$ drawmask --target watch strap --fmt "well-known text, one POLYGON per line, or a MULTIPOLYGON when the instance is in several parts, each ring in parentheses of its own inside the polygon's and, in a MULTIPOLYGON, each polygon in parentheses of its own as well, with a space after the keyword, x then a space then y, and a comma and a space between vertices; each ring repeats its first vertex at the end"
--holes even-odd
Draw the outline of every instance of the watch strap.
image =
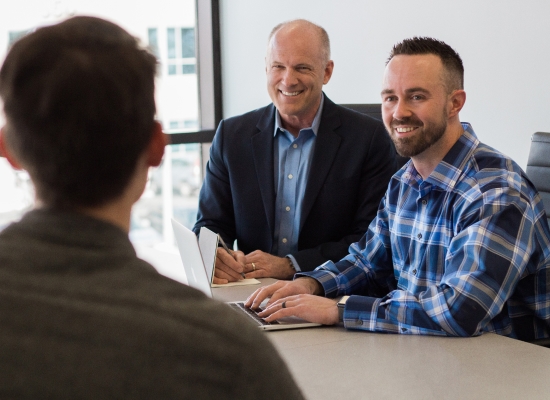
POLYGON ((337 304, 338 310, 339 322, 342 323, 344 319, 343 319, 345 307, 345 305, 347 301, 350 296, 343 296, 338 300, 337 304))

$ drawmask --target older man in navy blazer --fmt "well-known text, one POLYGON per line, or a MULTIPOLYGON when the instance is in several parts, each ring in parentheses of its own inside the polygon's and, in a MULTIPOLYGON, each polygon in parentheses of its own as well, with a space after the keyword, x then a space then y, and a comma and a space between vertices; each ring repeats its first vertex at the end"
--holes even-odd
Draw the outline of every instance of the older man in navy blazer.
POLYGON ((395 151, 381 122, 335 104, 322 92, 322 86, 330 80, 334 65, 330 57, 329 37, 324 29, 308 21, 294 20, 276 26, 270 34, 266 59, 268 90, 274 104, 221 122, 215 136, 200 197, 198 216, 194 229, 196 233, 204 226, 218 233, 227 244, 237 241, 238 251, 218 250, 214 282, 221 283, 257 277, 291 278, 296 271, 309 271, 328 260, 338 260, 347 254, 347 248, 364 234, 375 215, 390 178, 396 170, 395 151))

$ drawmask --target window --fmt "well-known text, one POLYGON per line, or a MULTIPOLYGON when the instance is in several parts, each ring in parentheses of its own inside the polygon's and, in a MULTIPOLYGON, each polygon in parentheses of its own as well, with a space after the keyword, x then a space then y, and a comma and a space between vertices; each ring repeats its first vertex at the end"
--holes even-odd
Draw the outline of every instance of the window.
POLYGON ((176 54, 175 33, 175 29, 173 28, 167 28, 167 55, 168 59, 174 59, 176 58, 176 54))
POLYGON ((166 30, 167 46, 167 54, 168 62, 167 69, 168 75, 176 75, 181 74, 185 75, 190 74, 196 74, 195 30, 194 27, 189 28, 180 28, 181 35, 177 40, 176 28, 171 27, 166 30))
MULTIPOLYGON (((218 20, 218 0, 160 0, 129 5, 125 0, 97 0, 93 1, 69 0, 22 0, 11 4, 2 10, 5 23, 0 28, 0 59, 3 59, 10 45, 21 36, 38 26, 55 23, 74 15, 93 15, 105 18, 120 25, 147 45, 159 60, 160 67, 156 85, 157 118, 161 121, 166 132, 171 134, 172 145, 166 147, 166 155, 160 168, 151 170, 148 185, 141 199, 137 202, 132 216, 130 236, 134 243, 143 244, 161 242, 173 243, 170 220, 172 216, 190 228, 195 222, 203 169, 205 162, 203 154, 208 154, 200 143, 210 142, 213 136, 213 130, 221 115, 221 95, 214 95, 220 91, 218 20), (197 45, 201 50, 201 82, 197 71, 197 45), (28 13, 29 9, 40 11, 35 13, 28 13), (196 22, 197 17, 200 22, 200 28, 196 22)), ((5 159, 0 158, 0 230, 32 207, 33 199, 33 189, 27 174, 21 171, 13 171, 5 159)))
POLYGON ((160 56, 158 47, 157 28, 149 28, 148 31, 148 40, 149 46, 151 50, 156 57, 159 58, 160 56))
POLYGON ((181 31, 182 54, 182 58, 192 58, 196 57, 195 50, 195 32, 194 28, 182 28, 181 31))

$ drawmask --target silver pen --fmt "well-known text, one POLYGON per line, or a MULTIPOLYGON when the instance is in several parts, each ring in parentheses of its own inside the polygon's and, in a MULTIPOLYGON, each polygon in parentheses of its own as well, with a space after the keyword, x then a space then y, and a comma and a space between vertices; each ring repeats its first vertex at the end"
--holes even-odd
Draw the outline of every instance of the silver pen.
MULTIPOLYGON (((226 250, 228 254, 232 256, 232 254, 230 250, 225 243, 222 237, 218 234, 219 241, 224 249, 226 250)), ((245 279, 246 279, 244 272, 241 272, 240 274, 244 280, 245 279)))

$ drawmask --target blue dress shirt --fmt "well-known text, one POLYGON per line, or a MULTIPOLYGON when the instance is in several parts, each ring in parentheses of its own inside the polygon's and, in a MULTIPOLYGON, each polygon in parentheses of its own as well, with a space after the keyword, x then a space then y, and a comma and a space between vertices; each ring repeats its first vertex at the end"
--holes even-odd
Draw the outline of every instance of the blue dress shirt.
POLYGON ((281 257, 287 256, 291 259, 297 271, 300 271, 299 265, 290 253, 298 250, 298 244, 302 206, 310 166, 314 150, 315 140, 319 127, 324 101, 324 96, 322 96, 319 108, 315 116, 311 127, 302 129, 296 138, 289 132, 283 128, 278 110, 276 113, 274 135, 275 144, 274 149, 275 153, 274 158, 274 177, 276 198, 275 217, 275 225, 273 253, 281 257))

